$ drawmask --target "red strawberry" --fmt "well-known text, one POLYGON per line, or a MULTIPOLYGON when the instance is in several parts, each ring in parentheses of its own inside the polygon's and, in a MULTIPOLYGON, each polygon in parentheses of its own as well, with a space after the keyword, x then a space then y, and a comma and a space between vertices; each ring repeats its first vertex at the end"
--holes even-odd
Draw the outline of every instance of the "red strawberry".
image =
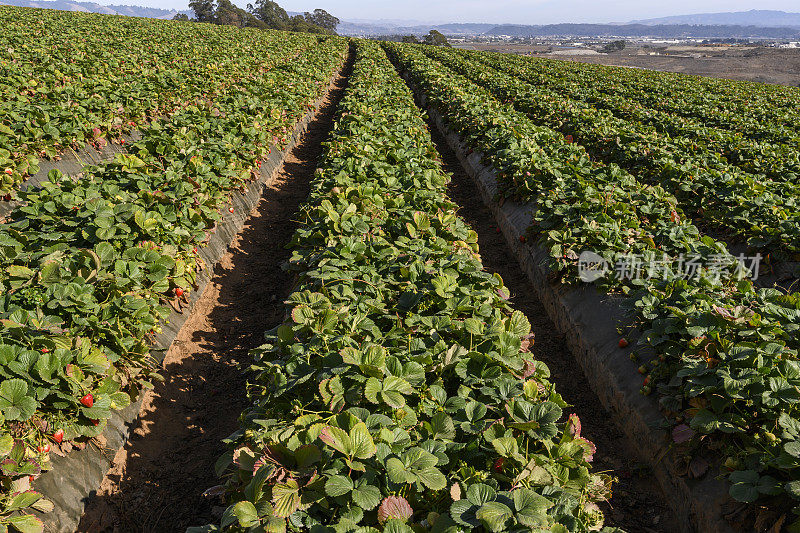
POLYGON ((48 444, 44 444, 46 445, 41 445, 37 447, 37 451, 40 453, 48 453, 50 450, 50 445, 48 444))
POLYGON ((62 442, 64 437, 64 433, 63 429, 58 429, 52 436, 53 440, 57 443, 61 443, 62 442))
POLYGON ((623 349, 627 347, 629 344, 629 343, 626 338, 621 338, 618 344, 619 348, 623 349))
POLYGON ((99 424, 99 420, 94 419, 90 419, 90 423, 94 426, 100 425, 99 424))
POLYGON ((643 385, 645 386, 649 385, 651 379, 649 375, 644 378, 643 385))
POLYGON ((6 201, 11 201, 12 197, 10 193, 8 193, 2 198, 6 201))
POLYGON ((525 236, 521 236, 520 235, 519 240, 521 243, 525 243, 526 242, 526 238, 525 236))
POLYGON ((7 175, 11 175, 13 174, 13 170, 9 168, 7 168, 6 167, 5 172, 7 175))
POLYGON ((29 483, 33 483, 35 481, 36 477, 37 476, 31 475, 29 475, 29 483))
POLYGON ((229 206, 229 211, 230 213, 234 213, 235 210, 233 206, 231 206, 230 208, 229 206))
POLYGON ((501 233, 501 230, 498 226, 496 229, 496 233, 499 233, 497 234, 501 233))
POLYGON ((504 457, 500 457, 495 460, 493 467, 494 472, 502 472, 505 458, 504 457))
POLYGON ((177 297, 182 297, 184 293, 184 291, 181 287, 177 287, 174 292, 177 297))
POLYGON ((81 404, 88 408, 92 408, 94 401, 93 395, 90 393, 82 397, 80 401, 81 404))

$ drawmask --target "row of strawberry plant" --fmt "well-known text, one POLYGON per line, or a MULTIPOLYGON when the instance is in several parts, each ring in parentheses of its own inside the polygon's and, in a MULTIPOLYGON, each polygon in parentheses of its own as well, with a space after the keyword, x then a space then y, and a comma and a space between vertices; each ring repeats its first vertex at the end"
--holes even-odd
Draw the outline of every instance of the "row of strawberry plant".
POLYGON ((292 243, 291 269, 297 273, 297 286, 288 300, 287 321, 267 334, 267 344, 255 351, 254 380, 250 387, 253 405, 243 416, 241 429, 230 438, 231 451, 217 465, 229 471, 227 484, 210 492, 226 494, 230 503, 219 526, 192 527, 189 531, 437 531, 599 531, 604 518, 595 502, 608 496, 609 478, 589 473, 594 445, 582 437, 579 419, 562 417, 566 405, 549 380, 548 368, 530 355, 530 326, 524 315, 508 306, 508 292, 499 276, 484 272, 477 251, 477 236, 455 212, 457 207, 445 196, 447 180, 422 117, 410 93, 377 43, 358 41, 356 62, 337 122, 292 243))
POLYGON ((618 256, 633 253, 641 255, 663 252, 671 257, 690 252, 707 259, 716 254, 725 252, 725 247, 709 240, 709 245, 686 248, 687 239, 693 242, 701 240, 699 230, 686 220, 675 198, 660 186, 645 186, 617 166, 592 161, 582 146, 570 142, 557 132, 537 125, 511 105, 499 102, 488 91, 425 55, 421 48, 390 48, 405 69, 414 66, 417 70, 410 70, 452 126, 465 136, 469 146, 485 151, 485 156, 497 169, 502 195, 526 201, 546 202, 536 215, 534 222, 537 232, 550 232, 550 238, 557 241, 551 249, 553 269, 563 273, 567 282, 577 281, 576 267, 578 255, 569 239, 579 237, 581 246, 608 253, 606 259, 613 265, 618 256), (511 148, 527 156, 512 157, 503 155, 511 148), (558 235, 553 228, 572 228, 565 236, 558 235), (584 217, 584 212, 599 212, 602 216, 584 217), (448 103, 447 98, 453 99, 448 108, 442 108, 440 103, 448 103))
MULTIPOLYGON (((706 124, 737 132, 747 138, 780 143, 788 142, 797 147, 799 131, 798 126, 800 116, 796 106, 798 88, 695 76, 674 73, 541 59, 524 60, 548 77, 557 77, 568 83, 591 86, 606 94, 612 95, 617 94, 650 109, 671 113, 683 117, 699 120, 706 124)), ((512 61, 518 60, 506 55, 512 61)))
POLYGON ((89 143, 99 148, 109 142, 117 142, 121 134, 144 125, 158 116, 212 99, 229 89, 232 72, 267 71, 290 52, 286 45, 290 42, 297 46, 304 42, 302 37, 278 36, 271 32, 237 31, 232 28, 100 15, 0 6, 0 78, 4 80, 0 87, 0 196, 8 195, 20 182, 38 171, 40 158, 53 158, 66 149, 78 149, 89 143))
POLYGON ((712 162, 733 164, 750 173, 763 174, 776 181, 796 182, 800 173, 800 134, 789 140, 789 144, 765 140, 756 141, 746 137, 741 133, 710 126, 701 120, 672 113, 647 108, 622 93, 602 91, 597 85, 609 81, 599 77, 603 75, 589 70, 582 75, 565 78, 558 75, 558 70, 545 68, 522 57, 476 52, 462 52, 467 56, 478 60, 498 70, 512 75, 535 86, 548 89, 540 94, 540 98, 569 98, 609 112, 619 119, 652 127, 656 132, 673 138, 676 153, 697 153, 699 149, 710 153, 712 162))
MULTIPOLYGON (((54 170, 40 188, 20 192, 22 203, 0 228, 0 450, 2 490, 0 494, 0 525, 27 532, 40 531, 43 525, 31 515, 14 513, 30 505, 46 510, 50 505, 29 486, 48 465, 51 452, 62 454, 102 433, 113 411, 125 407, 159 374, 148 347, 169 309, 164 303, 186 300, 201 266, 198 250, 208 238, 233 192, 259 176, 258 168, 273 146, 283 146, 294 126, 323 91, 335 69, 342 64, 346 46, 345 40, 273 36, 272 53, 291 61, 280 69, 248 69, 256 43, 242 44, 240 69, 230 57, 230 69, 218 76, 225 90, 141 127, 141 140, 130 146, 127 153, 98 166, 86 167, 81 175, 70 179, 54 170)), ((218 37, 232 53, 248 34, 221 29, 218 37)), ((271 64, 281 64, 281 57, 271 57, 271 64)))
POLYGON ((497 97, 510 102, 537 124, 557 130, 590 150, 590 154, 604 161, 618 164, 650 183, 657 183, 674 192, 683 207, 695 217, 747 239, 753 247, 800 252, 800 186, 790 183, 779 183, 743 172, 721 161, 716 154, 695 144, 659 134, 651 128, 615 118, 611 114, 565 98, 464 57, 457 52, 432 49, 425 52, 477 83, 486 87, 497 97))
POLYGON ((646 374, 642 393, 657 390, 659 405, 672 428, 678 452, 688 457, 714 457, 712 467, 729 477, 731 497, 747 503, 767 496, 773 509, 786 510, 792 498, 800 499, 800 392, 800 335, 800 295, 769 289, 756 290, 721 243, 701 234, 680 213, 676 199, 659 187, 643 185, 617 167, 591 161, 583 149, 552 130, 536 126, 525 115, 491 97, 487 91, 426 56, 418 47, 386 44, 392 58, 471 147, 482 152, 485 162, 496 170, 500 189, 536 206, 530 233, 550 253, 550 266, 566 283, 577 282, 579 254, 593 250, 612 266, 627 258, 639 258, 643 264, 641 276, 618 276, 613 268, 598 280, 598 286, 627 295, 623 300, 630 309, 634 327, 641 331, 638 348, 645 353, 653 350, 657 356, 639 369, 646 374), (685 277, 681 263, 682 257, 698 257, 695 275, 685 277), (715 270, 721 263, 732 267, 721 271, 715 270))

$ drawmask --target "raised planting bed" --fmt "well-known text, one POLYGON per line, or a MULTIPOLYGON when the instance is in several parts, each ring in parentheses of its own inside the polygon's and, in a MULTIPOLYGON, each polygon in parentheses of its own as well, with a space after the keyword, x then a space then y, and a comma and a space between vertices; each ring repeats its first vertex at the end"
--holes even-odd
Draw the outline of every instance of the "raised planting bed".
MULTIPOLYGON (((63 533, 73 532, 80 520, 86 501, 96 490, 111 465, 116 452, 127 443, 130 427, 139 416, 143 392, 134 403, 122 410, 114 412, 101 436, 82 449, 72 451, 66 455, 53 457, 50 470, 42 474, 36 481, 36 489, 54 503, 55 509, 49 513, 37 513, 45 524, 45 531, 63 533)), ((205 246, 198 250, 203 267, 197 274, 196 285, 178 309, 172 308, 161 329, 150 345, 152 353, 160 362, 191 313, 195 304, 213 275, 214 267, 226 252, 246 221, 250 213, 257 205, 263 193, 272 182, 288 154, 294 149, 315 114, 322 97, 294 128, 285 147, 281 149, 274 147, 262 163, 257 180, 250 181, 243 190, 232 195, 231 202, 234 212, 223 212, 224 216, 211 234, 205 246)))
MULTIPOLYGON (((494 215, 511 253, 519 262, 551 318, 566 338, 568 345, 604 406, 613 414, 615 422, 636 445, 642 461, 650 465, 672 510, 676 513, 683 531, 731 531, 730 527, 722 520, 721 511, 729 499, 724 481, 709 477, 698 481, 688 480, 675 457, 670 454, 672 439, 669 431, 661 428, 663 418, 654 399, 641 394, 642 376, 634 371, 635 365, 629 358, 632 348, 620 349, 617 329, 622 324, 630 323, 630 317, 621 304, 621 298, 610 296, 590 286, 566 287, 550 282, 552 271, 546 266, 548 255, 542 247, 529 244, 526 239, 534 207, 511 200, 499 204, 496 176, 493 169, 481 163, 482 153, 472 151, 448 126, 436 110, 428 109, 430 115, 465 169, 478 186, 484 201, 494 215)), ((637 339, 629 336, 631 343, 637 339)))
POLYGON ((99 14, 0 6, 0 77, 4 82, 0 87, 0 197, 14 190, 18 184, 42 168, 42 162, 91 144, 103 145, 160 117, 212 98, 229 83, 225 72, 236 69, 244 62, 249 62, 253 71, 280 66, 287 41, 303 42, 305 37, 267 31, 245 32, 230 26, 204 26, 132 17, 112 17, 99 14))
POLYGON ((587 372, 634 442, 641 442, 677 511, 691 515, 686 527, 716 530, 727 527, 722 516, 738 528, 749 529, 756 523, 780 524, 792 519, 788 513, 796 496, 793 419, 796 407, 795 390, 800 309, 797 295, 753 287, 723 244, 701 234, 680 212, 676 199, 657 186, 644 186, 619 168, 588 159, 583 149, 558 133, 537 126, 513 108, 492 98, 487 92, 427 57, 418 48, 386 43, 392 58, 426 98, 426 106, 435 109, 470 147, 461 156, 471 158, 472 170, 501 206, 511 203, 503 225, 519 251, 534 243, 540 249, 519 254, 555 318, 574 339, 578 359, 584 361, 587 372), (614 266, 636 254, 645 261, 657 255, 663 270, 634 277, 619 276, 614 266), (581 253, 591 251, 612 266, 594 277, 594 289, 581 283, 581 253), (629 342, 640 361, 640 392, 646 396, 656 391, 658 401, 642 402, 635 393, 636 364, 623 362, 629 342), (680 254, 700 258, 699 274, 683 277, 679 262, 680 254), (713 483, 718 472, 727 478, 730 501, 724 501, 725 486, 713 483), (480 163, 493 170, 475 166, 470 150, 480 151, 480 163), (733 267, 717 271, 721 263, 733 267), (762 505, 746 506, 757 499, 762 505), (611 296, 599 297, 598 289, 611 296))
MULTIPOLYGON (((24 191, 32 187, 40 186, 47 179, 50 172, 54 170, 68 176, 74 176, 78 174, 88 165, 97 165, 112 159, 117 154, 123 154, 127 152, 127 146, 138 141, 140 137, 138 131, 133 131, 128 134, 122 134, 113 142, 102 145, 88 145, 78 150, 67 150, 56 158, 38 163, 38 171, 26 178, 17 185, 19 190, 24 191)), ((14 208, 21 204, 15 199, 15 192, 9 192, 0 202, 0 218, 10 215, 14 208)))
POLYGON ((499 276, 484 272, 477 250, 477 235, 455 214, 456 206, 446 196, 448 178, 437 161, 435 148, 411 94, 377 44, 359 40, 354 71, 334 130, 292 245, 291 270, 298 275, 295 291, 288 299, 286 322, 267 333, 267 344, 254 351, 252 405, 243 415, 241 429, 230 437, 230 451, 217 463, 226 483, 207 491, 214 497, 222 494, 228 506, 218 526, 190 528, 190 532, 271 530, 398 532, 519 531, 539 528, 550 531, 619 530, 602 527, 604 516, 595 503, 606 498, 610 479, 589 469, 595 446, 581 435, 579 418, 569 415, 545 364, 533 361, 529 351, 530 325, 524 315, 508 305, 508 291, 499 276))
POLYGON ((158 363, 208 280, 212 270, 258 200, 265 182, 280 164, 287 148, 296 142, 328 88, 333 73, 341 70, 348 44, 344 39, 297 36, 286 38, 278 33, 267 63, 291 68, 251 69, 247 44, 215 81, 228 90, 151 122, 139 130, 141 137, 124 153, 71 177, 53 170, 46 181, 19 193, 21 203, 0 227, 3 294, 2 349, 5 359, 0 393, 4 420, 0 433, 4 468, 0 524, 26 532, 43 530, 72 531, 79 520, 86 496, 97 487, 112 457, 127 436, 128 426, 137 413, 141 393, 158 374, 158 363), (30 515, 28 506, 44 514, 30 515))

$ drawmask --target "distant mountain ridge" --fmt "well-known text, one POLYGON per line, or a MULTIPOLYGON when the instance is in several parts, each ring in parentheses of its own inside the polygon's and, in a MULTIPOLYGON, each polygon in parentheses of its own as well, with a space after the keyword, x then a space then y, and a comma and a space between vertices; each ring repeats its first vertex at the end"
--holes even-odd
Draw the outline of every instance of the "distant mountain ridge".
POLYGON ((392 24, 387 21, 342 21, 337 30, 340 34, 354 36, 373 36, 407 34, 421 35, 435 29, 446 35, 477 35, 527 37, 629 37, 676 38, 699 38, 716 39, 725 38, 800 39, 800 13, 789 13, 781 11, 752 10, 744 12, 716 13, 667 17, 628 23, 600 24, 570 23, 538 25, 467 23, 404 25, 392 24))
POLYGON ((481 35, 496 27, 496 24, 484 23, 454 23, 405 26, 376 22, 360 22, 342 21, 337 28, 337 33, 350 36, 364 36, 410 34, 418 35, 427 33, 433 29, 449 35, 481 35))
POLYGON ((779 27, 800 28, 800 13, 796 13, 773 10, 754 10, 749 11, 693 14, 631 21, 627 24, 660 25, 727 25, 769 27, 775 28, 779 27))
POLYGON ((88 12, 115 15, 120 15, 136 17, 142 17, 158 19, 171 19, 178 13, 185 13, 190 16, 194 16, 192 10, 179 11, 139 6, 119 5, 103 5, 92 2, 87 2, 64 0, 0 0, 0 5, 10 5, 19 7, 42 8, 78 12, 88 12))
POLYGON ((661 24, 657 25, 637 24, 580 24, 570 23, 541 25, 495 24, 455 24, 427 25, 407 27, 370 24, 357 24, 343 21, 337 29, 338 34, 352 36, 422 35, 434 29, 446 35, 533 37, 568 37, 573 38, 615 37, 628 38, 643 37, 663 39, 693 38, 698 39, 757 39, 800 40, 800 28, 720 25, 661 24))

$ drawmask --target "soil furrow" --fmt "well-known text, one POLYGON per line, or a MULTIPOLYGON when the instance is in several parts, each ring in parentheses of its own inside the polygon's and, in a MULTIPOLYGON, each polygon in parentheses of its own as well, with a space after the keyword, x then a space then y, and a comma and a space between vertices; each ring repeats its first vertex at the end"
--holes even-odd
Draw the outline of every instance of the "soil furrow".
POLYGON ((597 448, 593 463, 596 471, 608 473, 617 477, 612 498, 605 508, 606 524, 620 527, 629 532, 670 532, 680 530, 673 513, 664 502, 658 485, 645 466, 632 460, 636 455, 622 432, 617 428, 593 391, 586 377, 568 349, 563 335, 559 333, 516 260, 507 248, 491 212, 484 204, 475 183, 465 172, 454 153, 434 124, 430 122, 429 127, 446 171, 454 176, 447 193, 460 206, 459 213, 478 234, 479 248, 484 267, 489 272, 500 274, 511 293, 511 304, 527 316, 535 336, 531 350, 535 357, 548 365, 558 390, 571 406, 564 413, 577 413, 582 423, 583 436, 596 444, 597 448))
POLYGON ((292 278, 280 266, 290 257, 286 246, 296 228, 294 216, 307 196, 324 140, 332 129, 336 108, 343 95, 352 64, 352 56, 299 143, 290 154, 227 253, 216 267, 213 279, 206 287, 193 312, 166 354, 163 373, 165 380, 147 394, 138 420, 125 447, 119 451, 97 494, 88 502, 78 531, 83 533, 130 532, 183 532, 187 527, 218 521, 222 510, 201 495, 206 489, 220 482, 214 472, 214 463, 224 450, 221 440, 236 430, 238 417, 246 406, 245 377, 242 371, 249 361, 249 350, 261 344, 264 332, 279 324, 283 320, 284 302, 291 290, 292 278))

